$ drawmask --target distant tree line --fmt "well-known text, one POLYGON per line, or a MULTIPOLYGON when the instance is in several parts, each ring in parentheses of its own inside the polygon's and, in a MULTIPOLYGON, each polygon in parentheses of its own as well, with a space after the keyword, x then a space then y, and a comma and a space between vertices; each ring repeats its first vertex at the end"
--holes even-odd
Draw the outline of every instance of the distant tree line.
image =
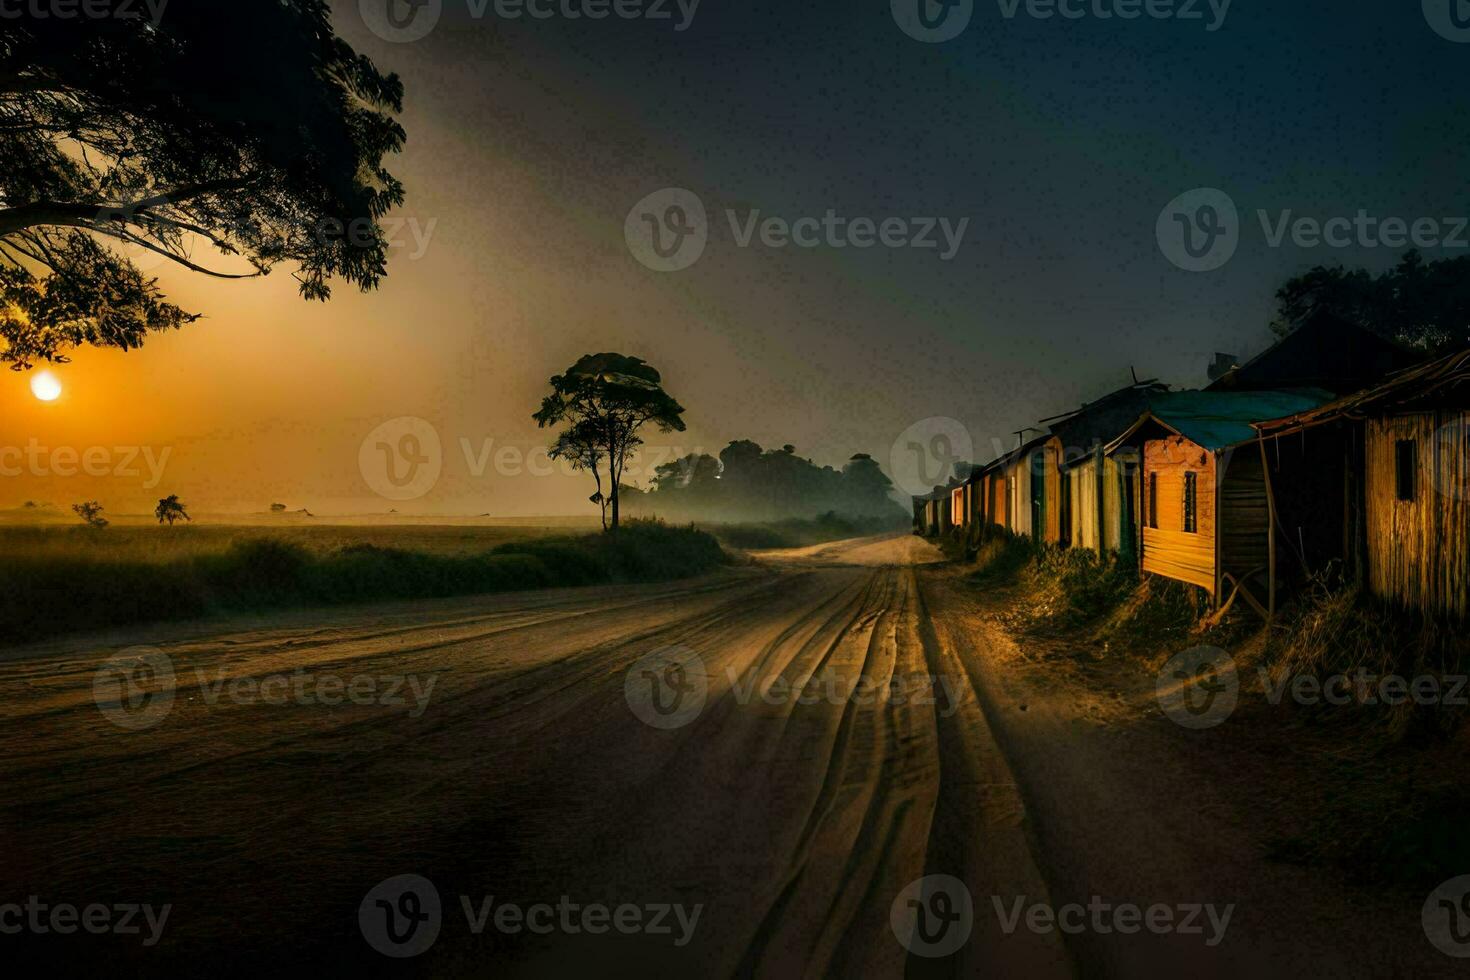
POLYGON ((1427 261, 1418 250, 1410 250, 1394 266, 1378 274, 1362 269, 1318 266, 1286 282, 1276 293, 1277 310, 1270 326, 1279 337, 1288 334, 1320 313, 1327 313, 1405 345, 1434 354, 1449 352, 1470 343, 1470 256, 1427 261))
POLYGON ((811 517, 831 513, 857 518, 906 520, 908 515, 892 496, 893 484, 870 455, 856 454, 839 470, 797 455, 792 444, 770 451, 747 439, 731 442, 717 457, 696 453, 656 467, 650 489, 623 488, 625 506, 632 512, 675 520, 713 520, 739 522, 759 522, 811 517))

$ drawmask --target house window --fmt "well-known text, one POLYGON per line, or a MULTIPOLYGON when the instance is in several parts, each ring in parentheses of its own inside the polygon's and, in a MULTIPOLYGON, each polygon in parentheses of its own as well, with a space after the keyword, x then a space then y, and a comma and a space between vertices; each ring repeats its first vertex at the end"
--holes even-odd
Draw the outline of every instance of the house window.
POLYGON ((1158 473, 1150 473, 1148 483, 1148 497, 1146 505, 1147 515, 1147 526, 1152 529, 1158 529, 1158 473))
POLYGON ((1197 473, 1187 471, 1184 475, 1183 508, 1183 532, 1188 533, 1197 533, 1197 473))
POLYGON ((1398 501, 1412 501, 1415 497, 1415 482, 1417 467, 1417 443, 1412 440, 1398 440, 1395 447, 1396 494, 1398 501))

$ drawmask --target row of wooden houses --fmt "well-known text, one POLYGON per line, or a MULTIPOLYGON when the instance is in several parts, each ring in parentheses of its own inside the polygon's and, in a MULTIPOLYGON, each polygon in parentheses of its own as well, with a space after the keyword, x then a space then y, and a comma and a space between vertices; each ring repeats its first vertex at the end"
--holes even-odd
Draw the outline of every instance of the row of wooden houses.
POLYGON ((1248 363, 1230 366, 1202 391, 1175 391, 1155 381, 1136 382, 1065 415, 1043 421, 1040 436, 913 501, 916 532, 935 536, 961 532, 976 536, 994 528, 1059 547, 1117 553, 1144 571, 1200 587, 1220 610, 1240 600, 1270 618, 1280 590, 1334 564, 1376 594, 1429 613, 1470 616, 1470 349, 1430 362, 1369 332, 1323 316, 1311 321, 1248 363))

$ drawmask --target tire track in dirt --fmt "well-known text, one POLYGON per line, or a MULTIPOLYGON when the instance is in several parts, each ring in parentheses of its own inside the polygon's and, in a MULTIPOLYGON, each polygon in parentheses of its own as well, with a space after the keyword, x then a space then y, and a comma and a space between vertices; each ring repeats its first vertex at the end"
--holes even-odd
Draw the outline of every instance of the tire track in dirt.
MULTIPOLYGON (((1026 842, 1016 798, 972 695, 956 705, 850 697, 859 678, 875 689, 930 674, 965 676, 947 638, 934 631, 911 565, 932 558, 928 545, 902 538, 822 547, 818 556, 723 580, 589 598, 569 593, 435 606, 419 623, 393 617, 190 639, 174 648, 236 676, 258 677, 300 662, 318 670, 436 674, 443 684, 422 718, 378 707, 177 704, 164 726, 143 734, 111 732, 89 699, 92 662, 79 652, 0 666, 0 693, 38 685, 48 698, 85 678, 89 690, 69 692, 66 711, 0 720, 17 753, 0 765, 15 793, 0 814, 22 860, 9 862, 19 881, 93 893, 145 883, 179 905, 163 955, 182 963, 214 953, 225 936, 237 962, 275 963, 284 947, 299 964, 380 971, 384 962, 357 935, 356 906, 368 889, 391 875, 414 871, 435 881, 444 900, 445 930, 433 951, 403 966, 420 975, 497 972, 512 976, 595 969, 599 975, 900 976, 932 965, 910 958, 889 928, 889 907, 905 885, 926 873, 951 873, 972 883, 980 918, 983 875, 1018 875, 1026 842), (520 902, 680 903, 705 906, 693 943, 675 948, 666 937, 470 934, 459 906, 459 894, 520 902), (708 702, 695 722, 673 731, 639 721, 624 699, 624 674, 645 653, 675 643, 699 653, 709 673, 708 702), (794 695, 831 677, 834 691, 804 703, 794 695)), ((973 943, 965 954, 938 964, 946 972, 1042 962, 973 943)))

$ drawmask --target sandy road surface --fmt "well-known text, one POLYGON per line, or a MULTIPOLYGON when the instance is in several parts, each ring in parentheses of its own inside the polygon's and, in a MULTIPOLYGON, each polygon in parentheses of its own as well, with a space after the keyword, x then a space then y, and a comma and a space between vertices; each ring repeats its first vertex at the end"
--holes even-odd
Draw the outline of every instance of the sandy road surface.
POLYGON ((921 540, 901 535, 760 554, 757 563, 682 584, 559 591, 275 616, 266 621, 205 624, 0 652, 0 901, 172 905, 159 943, 144 948, 141 936, 0 935, 0 951, 43 952, 56 961, 105 961, 111 971, 257 974, 286 965, 423 976, 1190 976, 1447 975, 1459 963, 1428 950, 1411 909, 1369 904, 1307 871, 1267 863, 1238 804, 1191 764, 1177 739, 1112 722, 1105 690, 1093 696, 1041 669, 986 619, 985 603, 921 540), (1003 930, 993 902, 1084 906, 1094 895, 1112 903, 1235 904, 1226 941, 1208 948, 1202 936, 1003 930), (909 884, 935 874, 961 879, 974 905, 967 940, 948 958, 915 956, 890 927, 891 910, 935 915, 924 931, 943 943, 956 907, 929 893, 910 906, 909 884), (369 932, 429 912, 372 889, 405 873, 431 881, 439 900, 438 931, 419 956, 392 960, 371 948, 358 913, 367 898, 369 932), (166 655, 176 683, 166 713, 147 715, 160 684, 145 680, 125 715, 121 688, 95 685, 110 652, 144 641, 166 655))
POLYGON ((1015 640, 995 623, 996 601, 959 583, 956 568, 940 568, 921 576, 928 606, 941 646, 959 651, 987 717, 1018 779, 1036 834, 1036 857, 1055 905, 1086 905, 1096 896, 1113 904, 1233 907, 1224 940, 1212 946, 1193 935, 1088 929, 1067 939, 1074 960, 1083 976, 1233 978, 1464 977, 1467 963, 1442 954, 1427 941, 1420 918, 1424 894, 1395 888, 1354 886, 1329 869, 1301 867, 1268 858, 1262 808, 1303 790, 1289 781, 1242 790, 1261 770, 1223 774, 1215 730, 1185 731, 1159 715, 1154 676, 1125 663, 1101 664, 1096 671, 1069 671, 1015 640))
MULTIPOLYGON (((594 967, 599 975, 903 976, 906 972, 1060 974, 1069 968, 1061 945, 1048 936, 1000 936, 987 909, 976 907, 974 934, 953 958, 914 958, 890 929, 890 912, 906 885, 930 873, 959 876, 975 891, 1042 896, 1018 796, 954 653, 935 640, 913 566, 937 557, 928 544, 900 536, 789 552, 717 577, 673 585, 565 591, 282 618, 247 628, 161 630, 151 644, 166 655, 177 685, 166 714, 155 717, 157 681, 142 680, 122 719, 157 723, 129 730, 99 710, 94 682, 108 651, 71 644, 8 652, 0 666, 5 892, 59 902, 172 904, 162 939, 151 949, 119 936, 22 937, 45 953, 147 968, 185 964, 228 973, 289 962, 437 975, 541 975, 594 967), (413 960, 389 960, 370 949, 359 926, 358 908, 374 885, 406 872, 432 881, 443 905, 438 939, 413 960), (703 708, 675 729, 645 724, 637 670, 630 695, 624 684, 639 658, 671 647, 697 654, 706 687, 703 708), (663 912, 663 932, 586 934, 599 921, 559 915, 550 935, 471 927, 476 909, 562 903, 638 907, 644 923, 670 905, 700 917, 687 929, 663 912)), ((124 711, 124 687, 103 687, 103 704, 124 711)))

